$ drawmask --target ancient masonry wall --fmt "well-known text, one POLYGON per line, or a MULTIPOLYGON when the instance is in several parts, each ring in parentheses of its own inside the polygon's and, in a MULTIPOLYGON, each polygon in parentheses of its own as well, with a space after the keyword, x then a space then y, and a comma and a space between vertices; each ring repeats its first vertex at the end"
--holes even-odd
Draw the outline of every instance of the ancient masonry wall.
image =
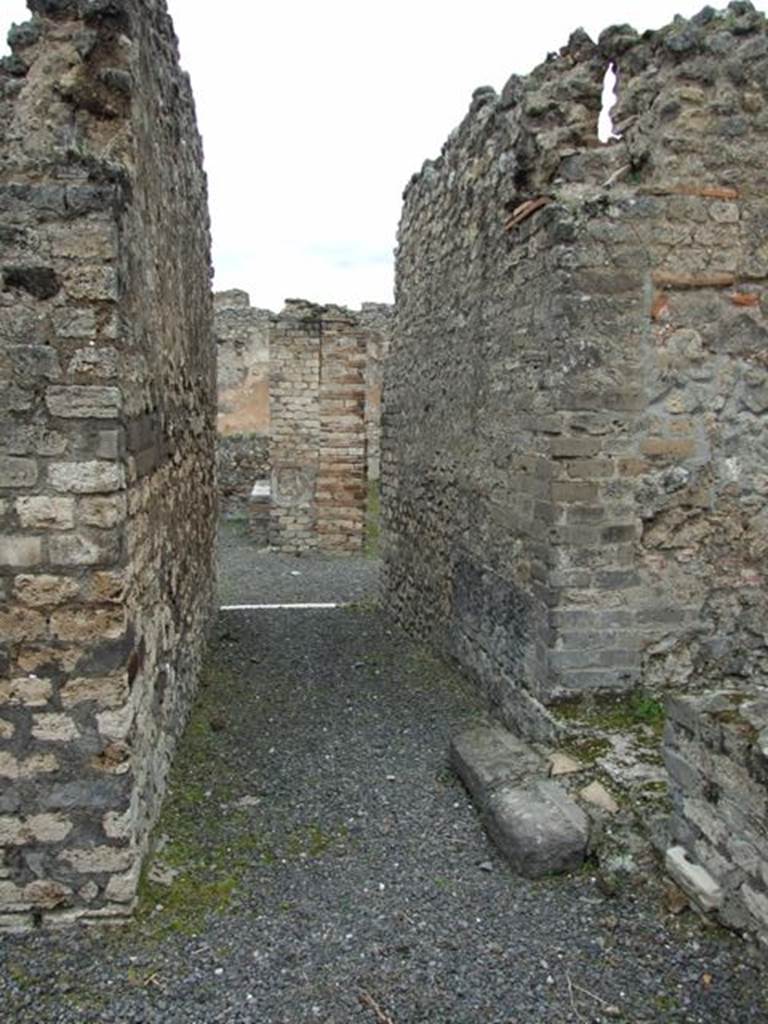
POLYGON ((378 303, 363 303, 360 312, 356 314, 360 323, 368 332, 365 379, 366 388, 365 408, 367 458, 367 474, 369 482, 377 482, 380 478, 381 466, 381 405, 386 359, 390 348, 394 323, 394 307, 388 304, 378 303))
POLYGON ((214 293, 214 331, 217 349, 217 390, 218 394, 217 441, 217 473, 221 515, 245 517, 249 514, 253 487, 258 480, 267 482, 269 478, 269 373, 271 321, 274 315, 270 311, 251 307, 248 293, 238 290, 214 293))
POLYGON ((668 701, 664 751, 674 805, 672 836, 674 844, 666 854, 667 867, 671 875, 705 912, 716 914, 727 926, 755 934, 768 953, 768 688, 749 687, 672 698, 668 701))
POLYGON ((356 551, 362 547, 366 496, 366 462, 365 375, 369 334, 345 308, 331 306, 318 306, 298 300, 289 302, 275 323, 271 337, 270 405, 271 411, 270 464, 272 469, 270 543, 286 551, 298 552, 307 550, 356 551))
POLYGON ((501 714, 513 727, 544 736, 552 727, 543 707, 571 694, 646 686, 688 690, 764 679, 768 665, 766 554, 768 547, 768 334, 765 317, 768 274, 768 39, 765 21, 748 3, 740 2, 640 36, 626 26, 607 30, 595 45, 582 31, 526 78, 512 77, 500 94, 478 89, 466 119, 406 189, 397 260, 397 322, 385 380, 383 476, 385 582, 388 604, 401 621, 455 657, 483 683, 501 714), (612 115, 620 138, 604 146, 596 139, 602 80, 609 63, 618 70, 618 99, 612 115))
POLYGON ((0 927, 14 928, 120 916, 130 911, 149 829, 156 816, 175 742, 194 687, 213 598, 215 355, 211 340, 209 243, 205 180, 189 82, 179 69, 176 42, 163 0, 29 0, 36 17, 10 34, 13 55, 0 63, 0 373, 3 377, 0 441, 0 927))
MULTIPOLYGON (((357 521, 358 501, 349 497, 360 489, 357 455, 329 460, 324 475, 334 494, 326 496, 315 488, 320 452, 330 430, 338 432, 342 423, 335 413, 358 415, 362 386, 367 480, 378 481, 380 468, 381 397, 385 357, 389 347, 393 318, 392 305, 364 302, 359 312, 340 307, 322 307, 292 299, 282 316, 251 307, 245 291, 235 290, 214 294, 214 322, 218 353, 218 424, 217 467, 221 514, 249 520, 254 543, 288 545, 295 526, 309 538, 312 546, 356 550, 356 528, 345 543, 339 541, 340 526, 318 528, 315 510, 316 496, 325 507, 324 516, 329 519, 330 500, 342 502, 337 509, 349 508, 352 520, 357 521), (333 388, 334 363, 346 346, 340 343, 341 334, 354 328, 360 341, 346 353, 340 387, 333 388), (272 447, 284 464, 279 475, 278 507, 270 514, 272 502, 270 452, 272 447), (335 389, 337 402, 351 400, 351 404, 333 409, 327 398, 335 389), (275 444, 271 444, 273 406, 277 420, 275 444), (341 486, 346 471, 351 472, 348 490, 341 486), (365 352, 361 379, 359 356, 365 352), (270 377, 274 380, 275 394, 270 395, 270 377), (275 528, 269 529, 271 515, 275 528)), ((355 419, 351 447, 359 448, 358 423, 355 419)))

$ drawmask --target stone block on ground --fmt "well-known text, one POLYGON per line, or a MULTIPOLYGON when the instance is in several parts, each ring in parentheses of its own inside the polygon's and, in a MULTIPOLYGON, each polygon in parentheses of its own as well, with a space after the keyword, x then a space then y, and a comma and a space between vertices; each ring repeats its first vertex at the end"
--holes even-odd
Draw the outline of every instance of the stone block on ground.
POLYGON ((525 786, 503 786, 492 795, 484 816, 488 832, 515 870, 526 877, 533 878, 575 870, 583 863, 589 843, 589 823, 586 815, 557 783, 544 779, 537 779, 525 786))
POLYGON ((579 791, 579 798, 592 806, 612 815, 618 813, 620 807, 609 792, 599 781, 594 780, 579 791))
POLYGON ((561 752, 554 752, 548 756, 549 774, 553 777, 578 773, 584 771, 585 765, 568 754, 561 752))
POLYGON ((477 803, 482 806, 487 802, 493 790, 501 784, 521 783, 532 775, 546 775, 545 762, 529 745, 500 726, 475 726, 456 736, 451 740, 450 749, 451 764, 477 803))
POLYGON ((452 738, 450 749, 451 764, 464 783, 481 811, 488 833, 516 871, 525 876, 534 878, 575 869, 583 862, 589 842, 589 822, 587 816, 558 784, 546 778, 549 766, 542 757, 525 742, 498 726, 476 726, 452 738))

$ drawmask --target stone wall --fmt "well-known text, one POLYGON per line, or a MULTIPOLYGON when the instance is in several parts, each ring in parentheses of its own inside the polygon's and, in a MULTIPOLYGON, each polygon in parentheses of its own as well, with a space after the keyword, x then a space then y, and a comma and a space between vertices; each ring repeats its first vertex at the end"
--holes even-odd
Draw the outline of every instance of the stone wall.
POLYGON ((397 323, 385 381, 383 479, 385 574, 388 603, 400 621, 454 656, 484 684, 507 722, 537 735, 552 728, 542 707, 574 693, 627 689, 638 684, 687 689, 764 677, 768 663, 766 548, 768 541, 768 383, 766 361, 765 289, 768 273, 767 139, 768 38, 763 17, 741 1, 641 36, 626 26, 606 30, 595 45, 582 31, 526 78, 512 77, 499 96, 487 88, 476 90, 467 118, 406 188, 397 259, 397 323), (603 77, 610 63, 618 69, 618 99, 612 115, 620 138, 601 146, 596 138, 603 77))
POLYGON ((390 348, 394 323, 394 307, 388 304, 376 303, 363 303, 357 316, 360 323, 368 332, 367 354, 365 378, 366 382, 365 412, 367 455, 367 475, 370 482, 378 481, 380 477, 381 455, 381 404, 386 358, 390 348))
POLYGON ((248 517, 254 485, 258 482, 268 482, 270 477, 269 448, 269 435, 257 433, 251 434, 219 435, 217 439, 217 474, 220 514, 226 518, 244 519, 248 517))
POLYGON ((217 473, 221 514, 226 517, 245 517, 249 514, 252 489, 257 480, 267 480, 269 476, 268 449, 270 415, 269 406, 269 339, 273 314, 266 310, 251 307, 248 293, 237 289, 214 294, 214 332, 217 349, 217 390, 218 394, 217 441, 217 473))
POLYGON ((269 434, 269 366, 270 354, 269 341, 270 325, 274 315, 270 311, 252 307, 247 292, 234 290, 214 293, 214 333, 217 347, 218 431, 220 435, 240 435, 248 433, 269 434))
POLYGON ((354 418, 350 437, 338 436, 333 443, 350 448, 341 461, 322 454, 332 446, 326 434, 343 429, 340 416, 363 414, 367 480, 379 480, 382 375, 392 329, 393 306, 377 303, 364 303, 360 311, 290 300, 281 316, 251 307, 245 291, 234 290, 214 294, 214 321, 218 352, 218 475, 221 512, 227 517, 250 518, 256 541, 301 549, 317 546, 334 550, 358 548, 358 539, 339 540, 340 532, 347 531, 348 538, 356 538, 359 500, 351 494, 359 492, 359 422, 354 418), (324 459, 323 478, 333 493, 317 490, 317 474, 324 459), (278 454, 279 472, 271 474, 270 449, 278 454), (324 509, 322 518, 337 525, 320 525, 315 508, 318 501, 324 509), (354 344, 340 340, 354 330, 358 339, 354 344), (275 434, 272 438, 272 417, 276 415, 275 434), (278 488, 272 502, 272 480, 278 488), (331 501, 336 502, 337 513, 331 514, 331 501), (271 503, 273 528, 268 528, 271 503), (348 470, 352 475, 346 484, 343 476, 348 470), (333 368, 340 357, 344 365, 333 368))
POLYGON ((365 375, 370 332, 360 326, 354 314, 339 306, 319 306, 299 300, 289 300, 275 323, 271 338, 270 406, 271 410, 270 462, 272 471, 270 543, 292 553, 315 549, 330 551, 356 551, 362 547, 366 497, 366 460, 365 375))
POLYGON ((205 180, 189 82, 179 69, 175 37, 163 0, 29 0, 34 19, 10 33, 13 55, 0 61, 0 372, 3 378, 0 445, 0 925, 13 928, 119 916, 130 911, 150 827, 158 810, 172 753, 196 681, 211 605, 213 584, 215 359, 211 338, 209 239, 205 180))
POLYGON ((768 689, 748 686, 745 690, 726 690, 673 698, 668 701, 664 753, 673 801, 673 847, 667 852, 666 863, 670 874, 705 913, 712 913, 730 927, 756 935, 768 952, 768 689))

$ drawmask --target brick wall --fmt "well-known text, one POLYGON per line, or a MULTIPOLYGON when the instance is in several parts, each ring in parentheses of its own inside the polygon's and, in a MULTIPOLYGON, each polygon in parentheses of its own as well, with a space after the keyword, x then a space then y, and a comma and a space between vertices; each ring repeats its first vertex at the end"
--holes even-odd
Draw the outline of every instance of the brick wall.
POLYGON ((271 512, 271 544, 287 551, 320 550, 333 551, 356 551, 362 547, 366 494, 366 461, 365 378, 369 332, 360 326, 355 315, 340 307, 315 305, 298 300, 289 302, 274 324, 271 340, 270 404, 271 408, 270 460, 272 469, 271 512))
POLYGON ((290 300, 281 316, 250 306, 247 293, 235 290, 214 295, 216 337, 218 350, 218 476, 221 508, 224 515, 249 515, 256 541, 294 550, 317 547, 329 550, 357 550, 360 546, 366 479, 378 480, 380 461, 380 416, 383 367, 391 332, 393 308, 386 304, 364 303, 360 311, 290 300), (278 461, 274 473, 269 461, 274 454, 278 461), (258 481, 258 496, 252 497, 253 485, 258 481))
POLYGON ((767 662, 765 560, 768 531, 765 283, 766 245, 764 81, 768 48, 764 18, 739 2, 721 16, 710 11, 642 37, 625 26, 605 31, 596 45, 579 31, 557 55, 524 78, 513 76, 500 94, 478 89, 464 122, 407 187, 397 257, 397 323, 385 380, 383 473, 385 576, 389 606, 403 623, 455 656, 480 679, 509 724, 535 732, 549 729, 539 708, 569 694, 645 685, 696 688, 724 679, 750 680, 764 675, 767 662), (613 115, 621 140, 597 144, 602 77, 611 62, 619 68, 618 101, 613 115))
POLYGON ((11 33, 13 56, 0 62, 0 243, 0 372, 3 376, 0 446, 0 926, 13 928, 119 916, 130 911, 149 828, 156 817, 172 752, 195 683, 212 599, 213 463, 215 361, 211 337, 209 240, 205 182, 189 82, 179 70, 175 39, 163 0, 132 0, 121 5, 30 0, 36 18, 11 33))
POLYGON ((287 314, 275 323, 271 338, 270 393, 271 425, 270 443, 271 485, 271 517, 270 540, 273 545, 288 550, 301 550, 315 545, 314 526, 314 497, 318 468, 320 432, 320 396, 319 392, 320 332, 318 319, 302 305, 295 311, 290 303, 286 305, 287 314))

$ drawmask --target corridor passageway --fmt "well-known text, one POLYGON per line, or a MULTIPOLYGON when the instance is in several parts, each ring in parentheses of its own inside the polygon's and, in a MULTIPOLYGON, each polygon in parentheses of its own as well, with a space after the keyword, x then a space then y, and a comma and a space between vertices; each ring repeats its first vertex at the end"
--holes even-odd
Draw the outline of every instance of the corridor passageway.
POLYGON ((220 591, 224 603, 250 603, 256 590, 266 604, 326 600, 353 603, 334 610, 275 610, 220 613, 199 696, 178 753, 135 923, 104 936, 87 931, 7 937, 0 947, 0 1004, 13 1024, 151 1024, 353 1024, 547 1024, 586 1021, 762 1023, 768 1011, 757 970, 744 961, 744 943, 701 926, 691 911, 677 918, 667 914, 655 883, 606 896, 590 871, 536 883, 515 877, 487 838, 465 792, 446 765, 448 735, 484 713, 468 684, 389 623, 375 602, 378 564, 374 559, 262 556, 230 525, 220 544, 220 591))

